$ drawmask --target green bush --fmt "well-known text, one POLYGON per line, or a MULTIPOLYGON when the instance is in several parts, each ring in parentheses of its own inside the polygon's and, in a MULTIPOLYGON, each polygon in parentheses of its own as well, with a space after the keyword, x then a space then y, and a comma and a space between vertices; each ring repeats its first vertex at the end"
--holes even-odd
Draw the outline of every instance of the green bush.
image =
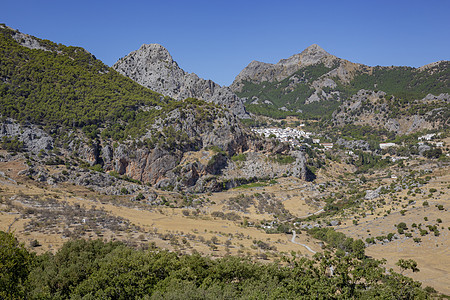
POLYGON ((245 153, 240 153, 242 154, 236 154, 231 157, 232 160, 236 162, 241 162, 246 161, 247 157, 245 153))

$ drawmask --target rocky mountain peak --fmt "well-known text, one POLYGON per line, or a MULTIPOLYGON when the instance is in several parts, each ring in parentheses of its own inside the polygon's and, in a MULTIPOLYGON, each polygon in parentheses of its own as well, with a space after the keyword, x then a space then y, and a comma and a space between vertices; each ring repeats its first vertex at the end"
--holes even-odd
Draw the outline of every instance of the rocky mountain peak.
POLYGON ((337 58, 327 52, 322 48, 316 44, 313 44, 301 52, 293 55, 285 59, 281 59, 277 64, 264 63, 256 61, 252 61, 248 66, 241 71, 235 79, 230 88, 234 91, 240 91, 243 81, 251 81, 255 83, 260 83, 266 81, 271 82, 276 81, 280 81, 294 73, 303 67, 320 63, 322 62, 328 65, 337 58))
POLYGON ((324 55, 331 55, 322 48, 318 45, 316 44, 312 44, 312 45, 306 48, 302 53, 303 54, 313 54, 320 53, 324 55))
POLYGON ((304 66, 315 64, 321 62, 323 58, 327 57, 332 56, 322 48, 316 44, 313 44, 300 53, 292 56, 286 59, 282 59, 276 64, 285 67, 290 67, 295 65, 304 66))
POLYGON ((141 53, 142 55, 147 57, 149 61, 158 61, 173 62, 173 59, 169 52, 166 48, 159 44, 153 43, 155 44, 144 44, 137 50, 131 53, 139 54, 141 53))
POLYGON ((242 101, 227 87, 222 87, 210 80, 201 79, 194 73, 189 74, 182 70, 174 60, 167 49, 158 44, 144 44, 139 49, 120 59, 112 66, 113 69, 142 85, 162 94, 178 100, 182 100, 190 97, 200 99, 209 102, 213 102, 231 110, 236 115, 241 118, 249 118, 242 101))

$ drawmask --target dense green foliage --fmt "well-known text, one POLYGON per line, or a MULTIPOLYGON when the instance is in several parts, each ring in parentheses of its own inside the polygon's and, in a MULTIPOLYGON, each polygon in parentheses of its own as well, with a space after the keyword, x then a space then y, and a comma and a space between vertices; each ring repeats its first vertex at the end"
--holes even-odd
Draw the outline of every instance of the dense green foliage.
POLYGON ((359 140, 364 140, 373 141, 379 144, 381 142, 386 140, 395 139, 395 133, 387 130, 383 128, 379 129, 372 127, 368 125, 363 125, 347 124, 339 128, 339 133, 334 135, 345 138, 349 138, 359 140))
POLYGON ((333 228, 313 228, 308 231, 312 236, 316 238, 324 241, 330 245, 333 248, 340 250, 340 251, 354 253, 354 255, 360 259, 363 259, 365 255, 365 250, 364 252, 365 247, 364 243, 360 240, 355 240, 352 238, 347 238, 344 234, 340 232, 336 232, 333 228))
MULTIPOLYGON (((199 255, 181 255, 153 248, 146 250, 136 250, 119 243, 77 240, 68 242, 55 254, 45 254, 37 256, 31 256, 19 246, 10 234, 0 233, 1 239, 6 235, 8 242, 0 244, 0 262, 2 267, 6 263, 27 266, 31 258, 32 264, 29 268, 9 268, 10 278, 1 273, 3 283, 25 292, 27 299, 194 299, 344 299, 352 298, 369 299, 377 298, 414 299, 426 299, 431 295, 421 288, 419 283, 393 271, 386 272, 382 266, 383 262, 352 255, 331 256, 329 252, 315 255, 313 259, 287 257, 284 264, 270 263, 263 264, 236 257, 228 257, 213 260, 199 255), (9 254, 18 252, 23 253, 17 257, 9 254)), ((413 261, 406 261, 399 264, 402 269, 417 268, 413 261)), ((8 294, 15 298, 20 298, 21 294, 14 294, 8 294)), ((359 247, 355 244, 352 249, 359 247)))
POLYGON ((361 89, 376 90, 382 90, 388 94, 395 95, 397 98, 411 100, 420 99, 430 93, 436 95, 442 93, 450 93, 450 88, 449 84, 450 76, 450 62, 447 61, 438 66, 423 70, 410 67, 382 67, 378 66, 373 68, 371 72, 364 70, 358 72, 349 85, 345 86, 344 91, 353 94, 361 89))
POLYGON ((22 297, 24 294, 23 284, 28 275, 31 261, 31 256, 28 252, 15 238, 13 234, 0 231, 0 299, 13 299, 22 297))
POLYGON ((0 62, 0 95, 1 99, 0 114, 22 121, 26 121, 46 125, 60 125, 80 127, 107 122, 115 123, 123 121, 131 121, 136 118, 137 110, 141 105, 153 105, 157 103, 159 95, 133 82, 105 65, 83 49, 78 47, 69 47, 47 41, 38 40, 50 51, 31 49, 22 46, 13 39, 14 31, 9 29, 0 28, 0 54, 2 58, 0 62))
POLYGON ((19 152, 23 150, 24 148, 24 144, 23 142, 18 140, 17 137, 12 138, 5 136, 1 139, 1 140, 0 144, 3 149, 8 151, 15 152, 19 152))

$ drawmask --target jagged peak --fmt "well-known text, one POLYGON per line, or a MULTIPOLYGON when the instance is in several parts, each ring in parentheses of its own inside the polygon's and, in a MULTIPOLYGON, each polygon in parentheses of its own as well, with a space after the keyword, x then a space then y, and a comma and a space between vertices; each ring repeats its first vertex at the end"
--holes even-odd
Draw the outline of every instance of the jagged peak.
POLYGON ((305 53, 316 52, 320 52, 325 54, 329 54, 328 55, 330 54, 326 52, 323 48, 316 44, 313 44, 311 45, 305 49, 302 53, 303 53, 307 54, 305 53))
POLYGON ((150 50, 161 51, 168 52, 168 50, 163 46, 159 44, 155 43, 151 43, 149 44, 142 44, 140 48, 137 50, 146 50, 146 49, 150 50))
POLYGON ((160 60, 169 61, 173 61, 172 57, 169 52, 165 47, 161 45, 156 43, 151 43, 153 44, 144 44, 137 50, 132 53, 135 54, 143 54, 143 55, 153 59, 160 60))
POLYGON ((286 59, 282 59, 276 64, 281 65, 288 65, 297 64, 308 65, 318 63, 323 57, 333 56, 327 52, 317 44, 312 44, 312 45, 308 47, 300 53, 292 55, 292 56, 286 59))

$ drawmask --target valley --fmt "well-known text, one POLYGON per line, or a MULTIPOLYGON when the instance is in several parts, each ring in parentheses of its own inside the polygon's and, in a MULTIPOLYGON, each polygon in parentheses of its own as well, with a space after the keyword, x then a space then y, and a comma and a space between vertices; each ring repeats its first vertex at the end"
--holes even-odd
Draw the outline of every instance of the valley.
MULTIPOLYGON (((440 292, 447 293, 449 231, 448 211, 450 168, 448 164, 421 158, 408 159, 404 166, 396 163, 387 168, 378 170, 371 175, 355 175, 353 165, 324 158, 326 166, 319 169, 314 183, 288 176, 236 187, 222 192, 189 194, 151 189, 151 193, 166 202, 158 204, 135 199, 137 191, 132 195, 106 195, 81 186, 68 183, 49 184, 45 182, 40 183, 20 174, 28 168, 25 159, 19 156, 7 162, 0 162, 1 169, 6 171, 0 179, 1 203, 1 229, 10 230, 31 250, 40 253, 48 251, 56 252, 64 243, 73 238, 100 239, 107 241, 121 241, 130 246, 146 249, 151 245, 180 253, 198 253, 213 257, 234 256, 247 257, 261 261, 282 261, 285 256, 312 257, 315 252, 323 252, 324 243, 308 234, 308 228, 315 226, 333 228, 349 237, 366 241, 366 255, 379 259, 387 259, 387 267, 394 267, 399 258, 411 258, 418 262, 421 272, 407 274, 440 292), (352 197, 359 192, 361 198, 352 199, 353 204, 345 204, 347 197, 352 197), (408 229, 400 234, 397 225, 403 221, 408 229), (293 244, 292 232, 297 233, 293 244), (186 201, 193 201, 187 206, 186 201)), ((345 155, 348 151, 334 149, 324 153, 335 155, 345 155)), ((47 166, 49 174, 55 174, 61 167, 47 166)), ((8 157, 8 153, 4 150, 1 157, 8 157)))
POLYGON ((450 294, 449 218, 450 192, 450 90, 448 61, 442 61, 419 68, 399 67, 371 67, 337 58, 316 45, 275 64, 252 61, 236 78, 231 87, 224 87, 181 69, 165 47, 157 44, 145 44, 109 67, 82 48, 62 45, 21 33, 2 24, 0 31, 0 233, 5 245, 11 245, 0 256, 22 251, 34 264, 18 281, 21 291, 10 289, 16 294, 32 293, 34 298, 70 297, 103 297, 111 284, 117 284, 120 295, 141 296, 168 292, 172 283, 176 292, 185 287, 179 281, 188 281, 193 292, 226 294, 228 286, 236 296, 255 292, 253 286, 269 279, 274 286, 283 281, 282 290, 265 287, 275 297, 296 298, 299 294, 312 296, 319 291, 332 298, 375 297, 438 297, 450 294), (139 272, 132 275, 146 280, 159 273, 158 280, 124 292, 129 287, 108 277, 101 288, 97 286, 116 263, 123 274, 142 266, 151 265, 160 255, 171 262, 143 276, 139 272), (78 272, 69 284, 64 270, 77 262, 71 255, 86 257, 91 269, 78 272), (43 283, 35 281, 39 268, 51 270, 63 278, 60 291, 50 277, 43 283), (216 270, 207 275, 190 260, 200 260, 205 269, 222 267, 235 275, 226 275, 216 270), (173 270, 186 261, 186 278, 173 270), (119 263, 134 265, 123 269, 119 263), (241 270, 255 268, 254 274, 241 270))

